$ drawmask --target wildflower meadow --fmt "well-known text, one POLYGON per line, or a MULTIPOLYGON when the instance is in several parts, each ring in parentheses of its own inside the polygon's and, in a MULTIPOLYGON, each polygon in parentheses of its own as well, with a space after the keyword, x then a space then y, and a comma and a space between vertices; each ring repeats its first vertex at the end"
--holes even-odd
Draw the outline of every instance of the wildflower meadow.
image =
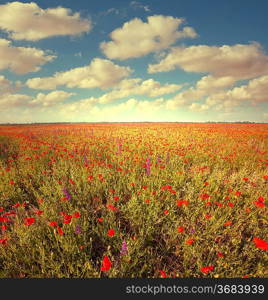
POLYGON ((105 123, 81 124, 0 125, 0 277, 5 278, 127 278, 193 277, 226 278, 268 277, 268 227, 267 210, 268 188, 268 124, 162 123, 105 123))

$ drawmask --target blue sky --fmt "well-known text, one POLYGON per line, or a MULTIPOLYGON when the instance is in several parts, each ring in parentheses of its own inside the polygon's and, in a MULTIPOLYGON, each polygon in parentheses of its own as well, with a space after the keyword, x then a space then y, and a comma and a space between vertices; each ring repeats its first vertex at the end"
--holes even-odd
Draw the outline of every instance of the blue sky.
POLYGON ((268 2, 264 0, 252 1, 173 0, 129 1, 124 0, 110 1, 68 1, 47 0, 34 2, 26 1, 10 2, 0 1, 0 123, 56 122, 147 121, 191 121, 195 122, 212 121, 245 121, 268 122, 268 40, 267 36, 268 20, 265 14, 268 10, 268 2))

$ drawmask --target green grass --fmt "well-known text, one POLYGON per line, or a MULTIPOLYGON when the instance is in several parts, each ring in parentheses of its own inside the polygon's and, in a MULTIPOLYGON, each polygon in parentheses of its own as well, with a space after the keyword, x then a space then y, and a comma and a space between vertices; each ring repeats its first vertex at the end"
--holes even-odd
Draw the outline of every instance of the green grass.
POLYGON ((1 216, 9 219, 0 223, 7 227, 0 232, 0 277, 65 277, 69 278, 84 277, 160 277, 160 270, 165 271, 168 277, 268 277, 267 266, 268 260, 267 251, 257 248, 252 238, 257 237, 267 242, 268 230, 267 212, 268 158, 267 124, 227 124, 223 125, 199 124, 165 124, 121 125, 96 125, 0 127, 0 198, 1 216), (109 271, 101 271, 103 257, 107 255, 112 264, 109 271), (70 223, 64 225, 62 212, 72 217, 70 223), (119 254, 124 240, 127 245, 128 254, 119 254), (144 167, 149 156, 151 163, 149 177, 144 167), (200 271, 204 266, 214 266, 213 270, 207 273, 200 271), (255 202, 260 197, 264 198, 264 207, 257 206, 255 202), (57 228, 49 225, 54 220, 63 231, 61 236, 57 228), (35 222, 31 225, 25 225, 25 218, 34 218, 35 222), (188 201, 188 205, 177 206, 179 200, 188 201), (115 235, 111 237, 107 235, 109 229, 115 229, 115 235), (169 185, 175 193, 161 187, 169 185), (67 190, 70 200, 62 199, 67 196, 63 189, 67 190), (209 199, 201 199, 204 193, 209 195, 209 199), (178 227, 184 227, 184 232, 178 233, 178 227), (75 219, 74 212, 79 212, 80 216, 75 219), (117 210, 108 209, 112 204, 117 210), (190 246, 187 240, 194 240, 190 246), (219 251, 224 257, 218 256, 219 251), (121 141, 121 154, 119 147, 121 141), (3 215, 10 212, 14 214, 3 215))

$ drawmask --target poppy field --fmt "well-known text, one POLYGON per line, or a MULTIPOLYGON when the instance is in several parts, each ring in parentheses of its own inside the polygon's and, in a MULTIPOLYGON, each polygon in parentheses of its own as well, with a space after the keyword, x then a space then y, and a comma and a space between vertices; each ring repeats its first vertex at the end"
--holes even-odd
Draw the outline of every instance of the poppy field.
POLYGON ((267 210, 268 188, 268 124, 254 124, 174 123, 97 123, 83 124, 0 125, 0 278, 46 278, 141 277, 145 278, 174 277, 244 278, 251 277, 268 277, 268 225, 267 210))

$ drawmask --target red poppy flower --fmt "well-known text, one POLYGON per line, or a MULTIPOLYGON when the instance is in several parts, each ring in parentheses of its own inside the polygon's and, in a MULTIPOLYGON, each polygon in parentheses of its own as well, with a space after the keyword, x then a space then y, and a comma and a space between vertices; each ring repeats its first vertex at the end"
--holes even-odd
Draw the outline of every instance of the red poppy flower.
POLYGON ((194 242, 194 240, 192 239, 190 239, 185 242, 187 245, 192 245, 194 242))
POLYGON ((17 204, 12 205, 12 208, 16 208, 20 206, 22 204, 18 203, 15 203, 17 204))
POLYGON ((161 276, 161 278, 166 278, 167 276, 165 271, 161 270, 159 270, 159 272, 161 276))
POLYGON ((49 224, 49 226, 56 227, 58 225, 57 222, 53 221, 52 220, 49 224))
POLYGON ((204 182, 205 187, 206 186, 210 184, 208 182, 204 182))
POLYGON ((119 200, 119 196, 115 196, 113 197, 114 201, 118 201, 119 200))
POLYGON ((112 211, 116 211, 117 209, 117 208, 110 204, 106 206, 108 207, 107 208, 112 211))
POLYGON ((102 219, 101 217, 96 220, 99 222, 103 222, 103 217, 102 219))
POLYGON ((205 217, 206 219, 210 219, 212 216, 208 214, 206 214, 205 217))
POLYGON ((201 268, 200 270, 201 272, 206 274, 214 270, 214 266, 210 265, 212 266, 206 266, 201 268))
POLYGON ((206 193, 203 193, 199 196, 203 199, 209 199, 210 197, 210 195, 206 193))
POLYGON ((115 233, 115 230, 113 229, 109 229, 107 233, 107 234, 109 237, 113 237, 115 233))
POLYGON ((224 255, 220 252, 218 252, 217 255, 219 257, 224 257, 224 255))
POLYGON ((42 215, 43 213, 43 211, 39 210, 38 210, 34 212, 36 215, 42 215))
POLYGON ((258 201, 254 201, 254 204, 259 207, 265 207, 265 204, 262 202, 258 201))
POLYGON ((240 196, 241 194, 242 193, 238 191, 234 194, 237 196, 240 196))
POLYGON ((268 176, 264 176, 262 177, 266 180, 268 180, 268 176))
POLYGON ((178 228, 178 232, 181 233, 185 232, 184 231, 184 227, 180 226, 178 228))
POLYGON ((11 220, 10 219, 6 217, 1 217, 0 215, 0 222, 7 223, 5 222, 10 222, 11 220))
POLYGON ((13 211, 9 211, 11 212, 6 212, 2 215, 5 216, 15 215, 17 214, 13 211))
POLYGON ((255 237, 254 236, 253 240, 255 244, 255 246, 263 250, 268 250, 268 242, 265 241, 259 238, 255 237))
POLYGON ((4 239, 0 239, 0 244, 5 245, 7 244, 8 239, 6 238, 4 239))
POLYGON ((65 224, 69 224, 71 222, 72 216, 70 215, 66 215, 65 214, 63 223, 65 224))
POLYGON ((74 212, 73 215, 74 218, 79 218, 81 216, 80 212, 74 212))
POLYGON ((62 237, 63 233, 63 232, 61 228, 61 226, 60 228, 58 225, 57 230, 60 236, 61 235, 62 237))
POLYGON ((35 219, 33 218, 25 218, 25 220, 24 225, 28 226, 32 225, 35 221, 35 219))
POLYGON ((75 183, 71 178, 69 181, 73 186, 75 183))
POLYGON ((226 226, 232 225, 232 221, 228 221, 223 225, 226 226))
POLYGON ((101 270, 102 271, 109 271, 112 265, 112 264, 109 258, 107 257, 109 256, 104 256, 102 263, 101 270))
POLYGON ((187 206, 189 203, 188 201, 184 200, 180 200, 178 201, 177 202, 177 206, 182 206, 183 205, 187 206))
POLYGON ((243 178, 244 181, 248 181, 249 179, 246 177, 243 178))
POLYGON ((166 186, 162 186, 161 189, 162 190, 171 190, 172 188, 172 186, 170 185, 164 185, 166 186))
POLYGON ((88 181, 92 181, 93 180, 93 176, 88 176, 88 181))
POLYGON ((5 209, 3 207, 0 207, 0 212, 1 212, 5 209))
POLYGON ((166 215, 170 212, 168 210, 164 210, 164 214, 166 215))
POLYGON ((16 183, 12 180, 10 180, 9 184, 12 185, 14 185, 16 183))

